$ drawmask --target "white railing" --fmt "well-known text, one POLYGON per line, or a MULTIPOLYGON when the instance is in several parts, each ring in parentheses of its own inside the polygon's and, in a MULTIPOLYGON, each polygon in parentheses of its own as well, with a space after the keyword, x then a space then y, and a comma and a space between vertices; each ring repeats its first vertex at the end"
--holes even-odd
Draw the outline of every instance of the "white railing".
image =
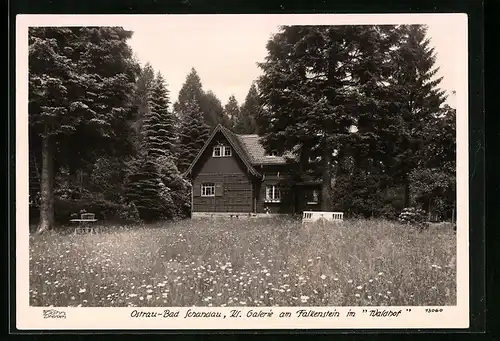
POLYGON ((343 212, 328 212, 308 211, 304 211, 303 214, 302 222, 304 223, 308 223, 318 221, 318 220, 323 219, 327 221, 338 222, 342 222, 343 220, 343 212))

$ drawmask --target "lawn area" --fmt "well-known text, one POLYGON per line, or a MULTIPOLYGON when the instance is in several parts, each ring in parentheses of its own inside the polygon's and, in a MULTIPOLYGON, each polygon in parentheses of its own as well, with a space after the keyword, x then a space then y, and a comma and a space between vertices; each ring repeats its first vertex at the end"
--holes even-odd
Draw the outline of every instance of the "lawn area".
POLYGON ((54 232, 30 236, 30 304, 34 306, 166 306, 323 306, 390 305, 456 305, 456 236, 451 228, 433 227, 421 232, 392 222, 374 220, 346 221, 340 225, 315 225, 305 228, 298 222, 283 220, 220 220, 184 221, 91 235, 73 235, 54 232))

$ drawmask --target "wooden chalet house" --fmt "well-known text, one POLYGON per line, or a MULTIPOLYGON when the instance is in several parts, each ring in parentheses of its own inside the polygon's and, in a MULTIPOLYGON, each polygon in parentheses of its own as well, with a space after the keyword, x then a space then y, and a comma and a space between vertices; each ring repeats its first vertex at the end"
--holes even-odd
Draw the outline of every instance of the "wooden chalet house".
POLYGON ((258 135, 244 135, 236 134, 219 124, 214 130, 185 173, 192 183, 192 217, 207 216, 258 216, 262 214, 300 214, 305 210, 312 211, 321 210, 321 181, 293 182, 289 171, 295 161, 291 159, 274 155, 267 155, 264 148, 260 143, 258 135))

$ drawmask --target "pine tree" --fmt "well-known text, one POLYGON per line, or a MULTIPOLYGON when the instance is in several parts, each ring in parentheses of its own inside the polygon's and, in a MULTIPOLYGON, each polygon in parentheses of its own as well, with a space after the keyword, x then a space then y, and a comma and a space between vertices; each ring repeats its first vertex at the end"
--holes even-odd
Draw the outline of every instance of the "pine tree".
POLYGON ((169 190, 173 203, 173 211, 167 213, 170 218, 184 218, 188 217, 191 206, 190 200, 191 201, 189 188, 189 184, 182 176, 177 167, 174 163, 171 158, 165 157, 158 158, 158 163, 161 180, 169 190))
POLYGON ((176 113, 180 115, 185 112, 192 101, 196 101, 197 103, 201 103, 202 99, 204 93, 202 87, 201 80, 196 70, 192 68, 179 92, 178 99, 176 103, 174 103, 174 109, 176 113))
POLYGON ((130 127, 127 122, 131 114, 130 103, 138 67, 133 58, 132 52, 126 41, 131 37, 132 33, 121 28, 112 27, 58 28, 39 27, 29 29, 29 113, 30 135, 35 144, 40 146, 39 151, 42 157, 40 224, 38 230, 40 232, 51 229, 53 225, 54 214, 53 201, 54 176, 60 166, 67 165, 72 170, 91 164, 99 154, 122 155, 131 151, 127 137, 130 132, 130 127))
POLYGON ((242 134, 258 134, 257 118, 259 117, 260 107, 257 88, 253 82, 243 104, 240 109, 235 121, 234 128, 235 132, 242 134))
POLYGON ((169 190, 162 181, 157 161, 151 158, 145 157, 140 162, 136 169, 128 177, 126 183, 126 198, 128 203, 133 203, 139 212, 139 216, 142 220, 150 222, 156 220, 167 218, 169 213, 174 211, 174 205, 169 190))
POLYGON ((433 212, 442 218, 449 217, 452 215, 456 204, 456 110, 444 104, 440 115, 433 118, 424 131, 426 138, 418 152, 419 164, 410 174, 410 188, 415 201, 431 214, 433 212))
POLYGON ((234 95, 231 95, 227 103, 224 108, 224 112, 229 121, 229 127, 230 127, 234 129, 236 121, 240 114, 240 109, 237 101, 234 95))
POLYGON ((136 150, 139 154, 143 152, 142 148, 144 144, 143 141, 143 123, 146 117, 146 115, 150 110, 150 101, 155 78, 154 71, 150 63, 146 63, 141 69, 137 79, 133 98, 134 112, 132 119, 132 126, 134 130, 134 142, 136 150))
MULTIPOLYGON (((301 150, 308 151, 308 157, 321 159, 319 166, 323 183, 322 192, 322 202, 327 210, 331 208, 331 195, 332 173, 344 153, 340 153, 351 138, 350 128, 356 123, 359 96, 358 89, 368 81, 355 76, 356 71, 361 69, 363 57, 379 52, 372 37, 379 36, 376 28, 360 26, 284 26, 267 44, 268 55, 265 62, 260 64, 264 74, 259 80, 259 87, 263 107, 257 118, 259 129, 263 135, 263 141, 267 149, 280 152, 301 150)), ((303 163, 308 158, 301 158, 303 163)))
POLYGON ((426 25, 404 25, 398 28, 399 42, 393 50, 391 56, 393 61, 392 74, 389 78, 386 94, 387 98, 390 103, 385 113, 389 117, 395 117, 397 121, 392 126, 392 131, 386 135, 385 153, 388 157, 388 170, 393 177, 405 186, 405 206, 411 205, 410 175, 418 166, 421 160, 419 151, 428 137, 426 136, 427 126, 432 123, 434 118, 442 112, 442 106, 446 99, 445 93, 438 86, 443 78, 435 78, 439 68, 434 66, 436 58, 435 50, 430 45, 430 41, 426 36, 426 25))
POLYGON ((229 126, 229 119, 225 114, 224 109, 220 101, 217 96, 210 90, 203 94, 200 104, 200 109, 203 114, 205 122, 209 127, 213 128, 220 124, 224 126, 229 126))
POLYGON ((164 78, 159 71, 153 84, 149 106, 150 110, 146 115, 146 119, 143 127, 145 139, 145 146, 149 156, 154 157, 167 156, 173 158, 176 140, 175 119, 169 108, 170 101, 168 91, 166 88, 164 78))
POLYGON ((209 135, 210 128, 204 123, 203 115, 197 102, 195 101, 186 104, 186 109, 181 113, 183 118, 179 141, 180 143, 179 150, 178 167, 181 172, 185 171, 189 166, 205 143, 209 135))
POLYGON ((187 111, 192 101, 196 101, 202 113, 206 125, 212 128, 220 123, 226 126, 230 123, 224 114, 224 110, 220 101, 215 94, 211 91, 204 92, 202 86, 201 80, 196 70, 193 67, 187 76, 184 84, 179 92, 178 100, 174 105, 174 110, 179 119, 183 120, 182 113, 187 111))

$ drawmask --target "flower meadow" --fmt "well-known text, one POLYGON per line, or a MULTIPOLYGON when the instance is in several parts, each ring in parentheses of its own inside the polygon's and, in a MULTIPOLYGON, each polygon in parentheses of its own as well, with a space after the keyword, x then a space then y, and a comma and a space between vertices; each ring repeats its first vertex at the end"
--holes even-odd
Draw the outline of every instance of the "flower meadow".
POLYGON ((215 219, 211 220, 191 220, 125 229, 108 229, 97 235, 77 235, 52 232, 30 236, 30 306, 134 307, 160 306, 164 307, 187 306, 333 306, 456 305, 456 237, 452 228, 434 227, 421 231, 393 222, 374 220, 345 221, 341 224, 317 224, 306 227, 295 221, 262 219, 246 220, 215 219))

